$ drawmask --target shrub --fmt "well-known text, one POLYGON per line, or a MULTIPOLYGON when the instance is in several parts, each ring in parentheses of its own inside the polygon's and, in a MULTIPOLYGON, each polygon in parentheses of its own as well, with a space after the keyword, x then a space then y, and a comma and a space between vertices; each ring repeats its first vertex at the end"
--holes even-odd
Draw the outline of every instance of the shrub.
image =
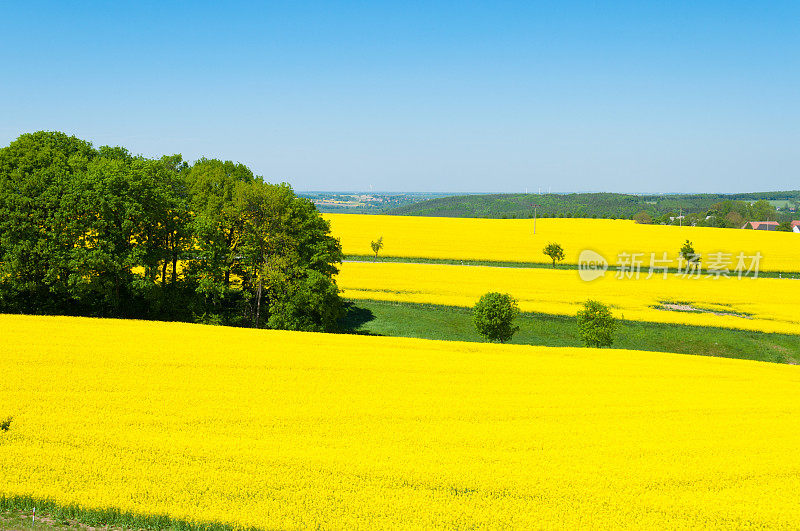
POLYGON ((607 306, 600 302, 592 300, 587 300, 584 304, 582 309, 577 312, 577 318, 580 336, 585 345, 589 347, 602 347, 611 346, 613 342, 613 336, 616 329, 616 322, 610 310, 607 306))
POLYGON ((514 326, 513 322, 519 313, 517 302, 510 294, 503 294, 495 292, 490 292, 483 295, 473 308, 473 318, 477 331, 481 336, 490 341, 498 341, 502 343, 510 340, 514 333, 519 330, 519 326, 514 326))

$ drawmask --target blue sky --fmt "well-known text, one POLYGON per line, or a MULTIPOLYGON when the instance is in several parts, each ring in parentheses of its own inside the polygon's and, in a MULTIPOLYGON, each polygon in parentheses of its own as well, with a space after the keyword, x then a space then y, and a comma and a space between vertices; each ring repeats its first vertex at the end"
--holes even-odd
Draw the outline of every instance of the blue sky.
POLYGON ((242 161, 268 180, 289 182, 298 190, 369 190, 471 192, 559 191, 678 192, 733 192, 800 188, 800 2, 489 2, 279 2, 259 3, 215 2, 148 3, 32 2, 5 4, 0 22, 0 146, 27 132, 41 129, 66 131, 99 145, 120 145, 149 156, 181 152, 189 161, 204 156, 242 161))

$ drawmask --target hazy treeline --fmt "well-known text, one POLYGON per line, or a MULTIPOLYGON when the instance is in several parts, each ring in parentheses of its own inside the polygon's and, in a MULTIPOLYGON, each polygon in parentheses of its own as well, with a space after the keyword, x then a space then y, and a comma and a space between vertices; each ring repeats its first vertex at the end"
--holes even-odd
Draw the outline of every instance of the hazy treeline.
POLYGON ((306 330, 329 330, 334 328, 342 308, 333 276, 342 257, 341 247, 309 199, 298 198, 287 184, 267 184, 244 165, 206 158, 189 165, 179 154, 153 159, 133 155, 122 147, 93 147, 90 143, 57 131, 25 134, 0 151, 0 312, 105 316, 192 321, 306 330))

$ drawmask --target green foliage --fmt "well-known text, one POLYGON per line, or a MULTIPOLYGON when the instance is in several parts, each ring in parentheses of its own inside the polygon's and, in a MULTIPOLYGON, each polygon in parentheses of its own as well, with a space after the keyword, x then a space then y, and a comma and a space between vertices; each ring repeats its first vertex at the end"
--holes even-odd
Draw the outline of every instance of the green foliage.
POLYGON ((62 133, 37 132, 23 135, 0 151, 0 289, 5 311, 35 313, 49 313, 61 308, 70 297, 70 269, 68 263, 71 244, 76 237, 69 207, 69 194, 74 188, 71 176, 85 174, 91 161, 98 155, 88 143, 62 133))
POLYGON ((581 339, 587 347, 601 347, 612 346, 614 339, 614 333, 616 329, 616 322, 609 308, 605 305, 597 301, 591 300, 587 300, 584 304, 582 309, 577 312, 577 320, 581 339))
POLYGON ((482 296, 473 308, 473 320, 478 333, 487 340, 492 341, 507 342, 520 328, 514 325, 514 320, 520 314, 517 302, 511 295, 494 292, 489 292, 482 296))
POLYGON ((422 201, 389 210, 387 214, 428 216, 526 219, 531 217, 534 205, 538 206, 539 217, 560 217, 630 219, 639 212, 647 212, 656 223, 670 223, 669 216, 676 217, 681 210, 690 219, 684 220, 684 224, 704 226, 741 227, 743 223, 727 223, 726 216, 732 210, 746 220, 761 221, 768 220, 788 220, 792 215, 788 210, 779 213, 769 201, 782 201, 784 205, 795 204, 800 200, 800 191, 779 191, 774 192, 732 194, 728 195, 712 194, 635 195, 610 193, 542 194, 504 194, 451 196, 422 201))
POLYGON ((203 158, 190 167, 179 154, 154 160, 132 155, 125 148, 105 146, 95 149, 88 143, 60 133, 40 132, 24 135, 0 151, 0 311, 211 321, 260 327, 265 321, 273 326, 297 329, 331 330, 341 308, 333 277, 342 258, 341 247, 310 200, 298 198, 289 186, 267 184, 243 165, 203 158), (321 293, 303 293, 318 288, 321 293), (273 311, 285 316, 272 318, 273 311))
POLYGON ((681 248, 678 255, 689 263, 695 264, 701 261, 701 257, 695 250, 692 243, 687 239, 681 248))
POLYGON ((384 246, 381 235, 376 241, 372 241, 371 243, 371 247, 375 255, 376 260, 377 259, 379 251, 383 248, 383 244, 384 246))
MULTIPOLYGON (((225 531, 240 530, 255 531, 255 528, 236 526, 214 522, 193 521, 182 520, 163 514, 139 514, 121 510, 112 507, 102 508, 89 508, 76 504, 62 505, 51 499, 26 496, 8 496, 0 493, 0 511, 5 512, 22 511, 29 514, 35 507, 37 517, 46 515, 56 520, 67 521, 76 521, 87 526, 132 529, 167 529, 177 531, 225 531)), ((19 524, 17 519, 15 530, 19 524)), ((0 524, 5 523, 0 520, 0 524)))
POLYGON ((11 424, 14 418, 10 416, 0 421, 0 431, 6 432, 9 431, 11 424))
POLYGON ((319 272, 311 270, 307 271, 305 275, 284 284, 281 290, 271 293, 269 297, 269 314, 268 327, 288 330, 323 331, 332 331, 337 329, 337 323, 343 312, 343 308, 336 285, 330 277, 319 272))
POLYGON ((633 216, 634 221, 639 224, 652 224, 653 220, 650 214, 645 211, 641 211, 633 216))
POLYGON ((557 261, 562 261, 565 257, 563 248, 557 243, 552 242, 547 244, 543 250, 543 254, 544 254, 551 258, 553 267, 555 269, 557 261))

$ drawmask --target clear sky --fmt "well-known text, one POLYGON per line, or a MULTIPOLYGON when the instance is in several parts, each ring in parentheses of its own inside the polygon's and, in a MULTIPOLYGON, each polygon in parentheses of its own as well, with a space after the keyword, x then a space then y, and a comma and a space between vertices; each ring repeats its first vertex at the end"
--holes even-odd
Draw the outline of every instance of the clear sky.
POLYGON ((256 2, 26 2, 4 3, 0 17, 0 145, 6 145, 22 133, 41 129, 66 131, 99 145, 122 145, 147 156, 180 153, 191 161, 203 156, 241 161, 270 181, 289 181, 297 190, 472 191, 503 192, 529 191, 712 192, 800 189, 800 2, 642 1, 625 2, 256 2))

